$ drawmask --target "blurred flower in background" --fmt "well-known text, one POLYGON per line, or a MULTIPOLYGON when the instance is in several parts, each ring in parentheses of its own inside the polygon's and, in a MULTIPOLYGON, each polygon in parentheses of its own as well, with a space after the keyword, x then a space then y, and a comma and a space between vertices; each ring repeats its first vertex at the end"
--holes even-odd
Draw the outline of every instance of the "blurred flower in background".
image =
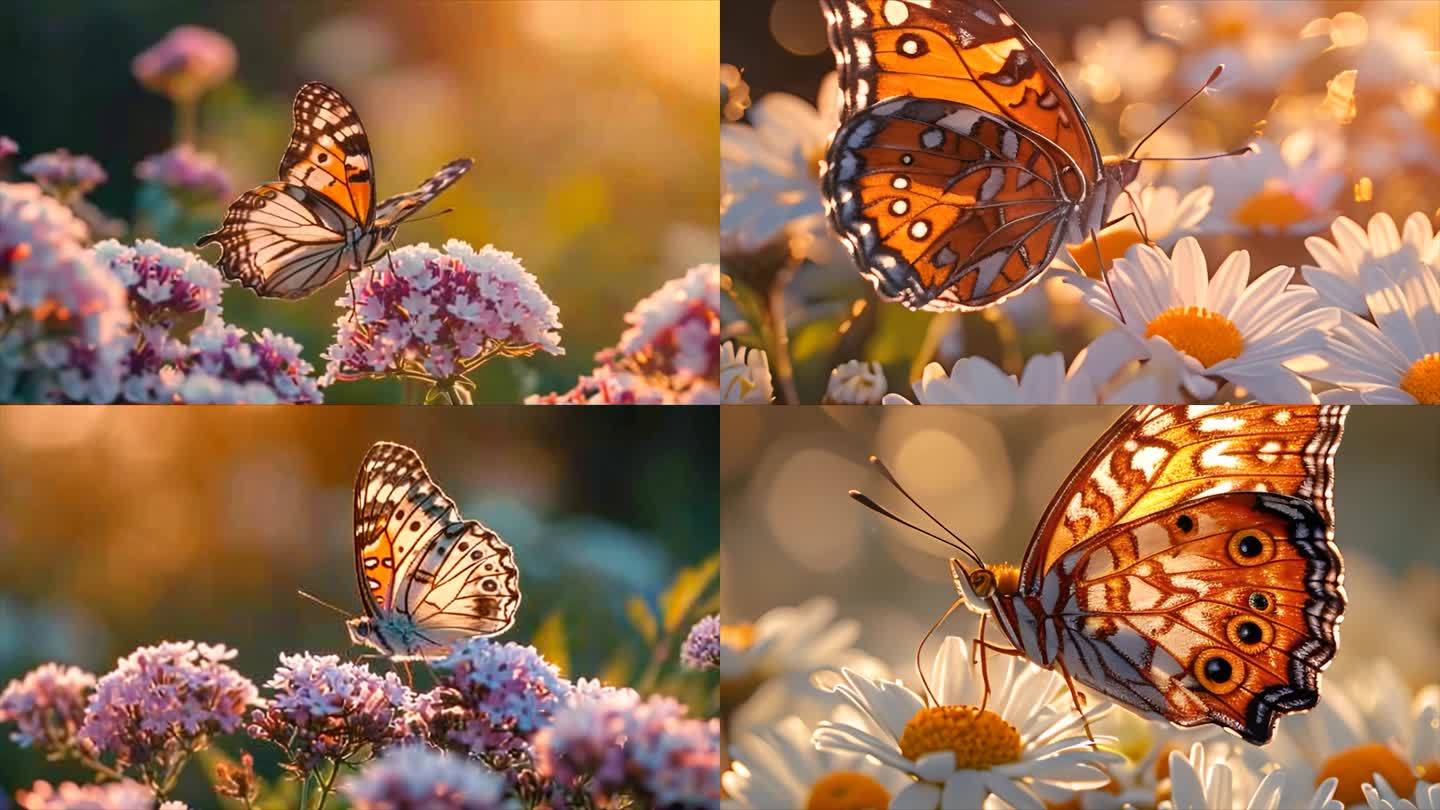
MULTIPOLYGON (((1048 52, 1079 101, 1102 153, 1127 153, 1144 138, 1139 179, 1116 201, 1098 238, 1060 247, 1040 284, 983 312, 924 314, 879 301, 843 251, 823 250, 834 241, 824 217, 816 165, 837 125, 832 54, 797 45, 797 30, 823 43, 824 18, 775 1, 771 28, 740 23, 754 13, 740 3, 724 29, 722 86, 744 82, 750 105, 729 109, 722 128, 722 272, 726 275, 723 332, 735 357, 760 350, 774 373, 775 395, 783 402, 825 402, 836 369, 878 363, 893 403, 929 388, 961 359, 1020 381, 1034 359, 1058 354, 1067 368, 1110 326, 1103 311, 1121 309, 1111 288, 1130 251, 1147 243, 1169 254, 1185 238, 1194 238, 1205 256, 1227 256, 1244 250, 1262 268, 1313 266, 1292 286, 1319 290, 1321 302, 1269 320, 1275 335, 1313 330, 1334 352, 1355 341, 1353 328, 1333 313, 1307 323, 1313 309, 1340 305, 1374 325, 1356 281, 1361 263, 1385 263, 1397 245, 1387 229, 1373 252, 1347 235, 1334 252, 1315 245, 1316 235, 1349 222, 1396 222, 1417 211, 1430 234, 1437 218, 1430 189, 1440 180, 1440 127, 1433 126, 1440 96, 1434 13, 1403 0, 1327 3, 1300 0, 1218 0, 1203 2, 1120 0, 1060 7, 1035 0, 1009 0, 1005 9, 1048 52), (1061 279, 1090 280, 1098 289, 1088 310, 1061 279), (1167 121, 1219 66, 1225 66, 1217 81, 1167 121), (1250 145, 1251 153, 1196 162, 1170 159, 1223 155, 1250 145), (798 98, 825 77, 816 105, 798 98)), ((1135 360, 1110 364, 1122 376, 1095 380, 1101 402, 1157 394, 1156 401, 1310 401, 1317 396, 1346 397, 1373 379, 1324 372, 1323 352, 1310 346, 1279 375, 1280 385, 1251 385, 1204 373, 1216 362, 1151 344, 1135 360)), ((1421 260, 1428 278, 1440 276, 1434 257, 1421 260)), ((1390 375, 1379 360, 1368 377, 1390 375)))

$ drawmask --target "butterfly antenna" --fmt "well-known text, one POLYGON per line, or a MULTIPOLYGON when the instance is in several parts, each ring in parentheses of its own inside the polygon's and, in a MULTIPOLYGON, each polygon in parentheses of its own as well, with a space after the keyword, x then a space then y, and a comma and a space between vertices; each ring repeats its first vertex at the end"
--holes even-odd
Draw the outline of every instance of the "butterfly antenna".
MULTIPOLYGON (((954 542, 943 539, 929 532, 925 533, 965 553, 979 566, 984 567, 984 562, 968 544, 915 499, 899 482, 892 472, 876 456, 872 455, 867 460, 879 470, 889 483, 933 522, 953 538, 954 542)), ((918 529, 911 524, 882 509, 867 498, 862 495, 856 500, 900 522, 918 529)), ((851 497, 861 494, 855 491, 851 497)))
MULTIPOLYGON (((1140 148, 1167 123, 1189 104, 1202 94, 1215 82, 1222 73, 1224 65, 1216 65, 1216 67, 1201 87, 1182 103, 1138 142, 1127 157, 1134 160, 1140 148)), ((1166 160, 1163 158, 1146 158, 1142 160, 1166 160)))
POLYGON ((302 597, 331 610, 349 619, 353 615, 349 612, 302 590, 297 590, 297 593, 302 597))
POLYGON ((436 218, 448 214, 453 213, 455 209, 452 207, 421 217, 411 218, 405 221, 409 223, 414 223, 436 218))

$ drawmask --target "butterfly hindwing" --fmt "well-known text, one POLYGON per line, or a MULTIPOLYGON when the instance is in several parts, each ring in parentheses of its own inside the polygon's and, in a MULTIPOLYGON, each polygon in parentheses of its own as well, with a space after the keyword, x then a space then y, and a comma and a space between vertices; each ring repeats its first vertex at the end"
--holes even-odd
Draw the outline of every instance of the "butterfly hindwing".
POLYGON ((355 109, 337 90, 319 82, 310 82, 301 87, 293 103, 293 128, 290 141, 280 163, 279 177, 286 182, 309 188, 323 196, 350 218, 350 226, 368 229, 373 217, 373 160, 366 132, 355 109))
POLYGON ((1066 199, 1059 178, 1073 164, 1064 153, 1005 119, 960 103, 913 99, 885 101, 855 115, 843 125, 832 140, 823 182, 832 222, 862 269, 883 296, 913 309, 972 309, 987 306, 1023 289, 1043 271, 1062 244, 1072 203, 1066 199))
POLYGON ((453 501, 433 482, 416 452, 401 445, 383 442, 374 445, 363 460, 356 485, 355 550, 357 576, 368 614, 385 626, 396 626, 398 616, 415 638, 405 649, 389 651, 423 655, 441 651, 456 639, 497 634, 511 626, 520 600, 518 573, 512 550, 495 533, 478 522, 462 519, 453 501))
POLYGON ((389 197, 380 202, 376 209, 374 227, 378 230, 393 227, 411 216, 459 179, 473 166, 473 160, 466 158, 462 158, 451 162, 443 167, 419 187, 413 191, 389 197))
POLYGON ((1186 727, 1214 722, 1259 745, 1269 741, 1279 714, 1312 708, 1317 701, 1320 675, 1334 655, 1345 602, 1341 555, 1333 543, 1331 523, 1309 499, 1267 493, 1237 492, 1197 498, 1104 531, 1067 551, 1046 574, 1042 592, 1054 593, 1061 604, 1062 661, 1068 673, 1088 686, 1134 708, 1186 727))
POLYGON ((1120 523, 1138 520, 1200 496, 1229 492, 1267 492, 1297 497, 1310 503, 1324 520, 1331 521, 1335 453, 1343 432, 1346 406, 1143 406, 1129 409, 1087 453, 1051 502, 1028 549, 1021 570, 1021 591, 1037 593, 1040 578, 1066 550, 1120 523))

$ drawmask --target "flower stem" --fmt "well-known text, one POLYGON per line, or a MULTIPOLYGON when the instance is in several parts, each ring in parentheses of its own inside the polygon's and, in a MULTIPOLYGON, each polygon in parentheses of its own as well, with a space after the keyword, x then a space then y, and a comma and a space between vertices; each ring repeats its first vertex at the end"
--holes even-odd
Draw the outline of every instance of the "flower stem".
POLYGON ((783 399, 782 404, 800 404, 794 380, 794 372, 790 355, 788 329, 785 316, 785 291, 796 269, 793 263, 778 272, 772 280, 766 293, 767 305, 765 326, 770 334, 770 357, 783 399))
POLYGON ((176 99, 175 138, 176 144, 193 144, 195 135, 198 103, 195 99, 176 99))
POLYGON ((323 810, 327 802, 332 790, 335 781, 341 768, 341 763, 337 760, 333 760, 330 774, 323 782, 317 805, 315 810, 323 810))

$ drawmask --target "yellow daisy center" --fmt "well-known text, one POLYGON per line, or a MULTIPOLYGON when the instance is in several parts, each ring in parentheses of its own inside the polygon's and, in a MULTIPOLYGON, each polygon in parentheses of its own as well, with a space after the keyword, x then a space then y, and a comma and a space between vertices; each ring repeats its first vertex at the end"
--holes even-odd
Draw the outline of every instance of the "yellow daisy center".
POLYGON ((956 769, 987 769, 993 766, 1017 761, 1022 753, 1019 731, 993 712, 962 705, 947 705, 922 709, 907 722, 900 741, 901 755, 914 761, 928 754, 948 750, 954 753, 956 769))
POLYGON ((746 649, 753 645, 756 635, 754 625, 749 623, 741 623, 737 624, 722 624, 720 631, 721 643, 734 649, 746 649))
POLYGON ((828 774, 817 781, 811 789, 805 810, 885 810, 889 805, 890 797, 886 789, 872 777, 856 772, 843 771, 828 774))
POLYGON ((1412 365, 1400 381, 1400 388, 1413 397, 1421 404, 1440 404, 1440 352, 1426 355, 1412 365))
POLYGON ((1400 797, 1412 796, 1416 785, 1416 775, 1409 765, 1387 746, 1380 743, 1368 743, 1340 752, 1325 761, 1316 778, 1316 785, 1331 777, 1336 777, 1339 781, 1334 798, 1348 806, 1366 803, 1361 785, 1371 781, 1373 773, 1379 773, 1395 790, 1400 797))
POLYGON ((1231 214, 1231 218, 1238 224, 1253 228, 1264 226, 1271 226, 1283 228, 1302 222, 1312 217, 1314 213, 1310 206, 1301 200, 1290 190, 1280 185, 1267 183, 1261 191, 1250 197, 1231 214))
POLYGON ((1199 307, 1183 306, 1168 309, 1148 323, 1146 337, 1164 337, 1172 346, 1198 360, 1204 367, 1208 368, 1224 360, 1238 357, 1244 349, 1244 340, 1238 328, 1225 316, 1199 307))
POLYGON ((1099 278, 1102 270, 1124 255, 1129 248, 1135 245, 1145 243, 1137 229, 1121 225, 1099 233, 1098 239, 1090 238, 1078 245, 1066 246, 1074 263, 1088 276, 1099 278))

